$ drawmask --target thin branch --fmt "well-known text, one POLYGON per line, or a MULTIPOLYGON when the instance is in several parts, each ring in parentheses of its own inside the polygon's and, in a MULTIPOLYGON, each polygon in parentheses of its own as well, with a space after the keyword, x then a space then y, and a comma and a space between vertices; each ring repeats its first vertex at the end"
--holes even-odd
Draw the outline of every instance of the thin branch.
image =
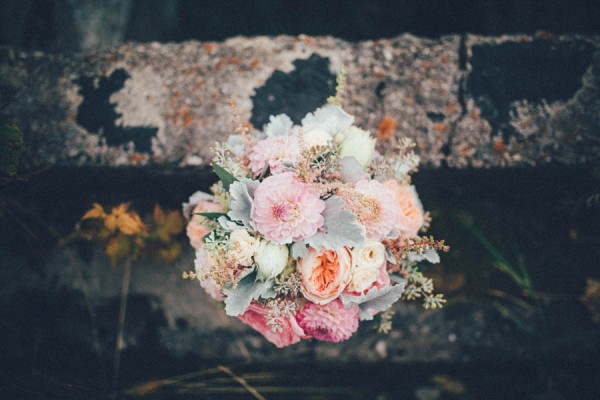
POLYGON ((258 400, 266 400, 266 398, 261 395, 258 391, 248 384, 246 380, 236 375, 235 373, 225 366, 219 365, 217 368, 229 376, 237 382, 247 390, 251 394, 258 400))

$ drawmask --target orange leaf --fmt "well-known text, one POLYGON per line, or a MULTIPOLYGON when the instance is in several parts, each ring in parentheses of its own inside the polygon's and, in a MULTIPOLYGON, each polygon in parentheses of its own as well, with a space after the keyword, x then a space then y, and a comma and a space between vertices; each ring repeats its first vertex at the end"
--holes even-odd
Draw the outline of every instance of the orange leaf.
POLYGON ((96 203, 93 203, 93 207, 85 213, 81 220, 93 219, 100 218, 105 218, 106 214, 103 208, 100 204, 96 203))
POLYGON ((127 256, 131 253, 131 244, 129 240, 126 236, 119 235, 114 237, 108 242, 105 250, 110 259, 114 268, 118 263, 119 261, 127 256))
POLYGON ((396 129, 396 125, 394 121, 390 116, 386 116, 380 123, 378 127, 377 136, 378 140, 383 141, 390 141, 393 133, 396 129))
POLYGON ((146 227, 137 213, 132 211, 124 214, 119 217, 119 229, 123 234, 128 235, 141 234, 146 231, 146 227))
POLYGON ((153 215, 154 221, 156 225, 160 225, 164 224, 165 218, 165 214, 161 207, 157 204, 156 204, 154 208, 153 215))
POLYGON ((175 241, 172 245, 167 248, 160 249, 159 252, 159 256, 167 262, 170 263, 175 262, 181 254, 182 248, 181 244, 175 241))

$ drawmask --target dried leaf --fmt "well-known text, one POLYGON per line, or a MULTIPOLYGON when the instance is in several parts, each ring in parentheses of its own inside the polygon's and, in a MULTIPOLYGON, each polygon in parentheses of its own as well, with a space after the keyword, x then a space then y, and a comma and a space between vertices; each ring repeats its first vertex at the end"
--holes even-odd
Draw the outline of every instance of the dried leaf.
POLYGON ((169 247, 165 248, 159 250, 159 256, 164 260, 169 263, 173 263, 174 262, 178 259, 181 254, 182 248, 181 244, 177 242, 173 242, 169 247))
POLYGON ((93 207, 85 213, 81 220, 93 219, 104 218, 106 217, 106 213, 101 205, 97 203, 93 203, 93 207))
POLYGON ((114 268, 118 264, 120 260, 128 256, 131 252, 131 243, 128 237, 122 235, 118 235, 109 240, 105 250, 110 259, 114 268))

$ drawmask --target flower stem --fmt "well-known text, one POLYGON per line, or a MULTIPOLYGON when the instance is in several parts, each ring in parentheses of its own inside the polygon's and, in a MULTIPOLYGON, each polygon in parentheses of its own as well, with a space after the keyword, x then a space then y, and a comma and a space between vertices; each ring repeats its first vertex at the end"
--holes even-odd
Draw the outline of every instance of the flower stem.
POLYGON ((122 282, 119 312, 118 318, 113 367, 113 375, 112 386, 115 393, 118 387, 119 372, 120 370, 121 353, 123 346, 123 337, 126 313, 126 308, 131 276, 131 259, 127 259, 124 266, 124 274, 122 282))

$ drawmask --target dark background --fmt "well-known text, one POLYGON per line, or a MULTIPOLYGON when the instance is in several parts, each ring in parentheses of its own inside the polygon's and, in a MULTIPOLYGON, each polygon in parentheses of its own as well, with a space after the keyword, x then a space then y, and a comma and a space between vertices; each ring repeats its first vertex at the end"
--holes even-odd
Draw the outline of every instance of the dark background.
POLYGON ((81 34, 100 29, 97 42, 100 46, 114 44, 125 40, 144 41, 222 40, 237 35, 269 35, 288 34, 331 35, 350 40, 359 40, 391 37, 407 32, 418 35, 431 37, 454 33, 472 33, 490 35, 509 33, 534 33, 541 30, 553 33, 574 33, 591 34, 600 32, 600 7, 597 0, 347 0, 309 0, 297 1, 263 0, 246 1, 242 0, 121 0, 2 0, 0 8, 0 44, 8 44, 20 48, 62 52, 67 51, 90 50, 90 44, 81 44, 81 34), (116 18, 120 23, 108 29, 94 26, 97 20, 109 22, 116 18))

